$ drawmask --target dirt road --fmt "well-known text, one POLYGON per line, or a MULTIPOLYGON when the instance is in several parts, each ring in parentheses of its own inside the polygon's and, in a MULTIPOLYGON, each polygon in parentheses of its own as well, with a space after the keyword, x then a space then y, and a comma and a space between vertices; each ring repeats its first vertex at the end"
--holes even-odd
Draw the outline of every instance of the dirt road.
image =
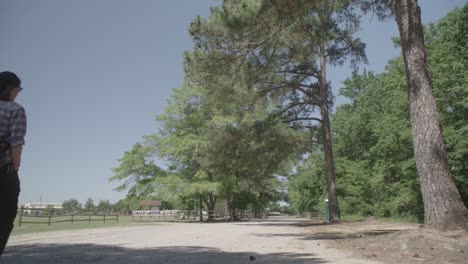
POLYGON ((165 263, 222 264, 267 263, 276 264, 280 263, 303 264, 335 263, 340 264, 373 264, 381 262, 353 258, 351 253, 329 247, 320 240, 312 239, 306 239, 303 235, 306 227, 302 226, 300 220, 282 219, 277 219, 268 221, 254 222, 226 223, 164 223, 156 225, 121 227, 22 235, 12 237, 2 260, 7 264, 76 263, 117 264, 138 263, 165 263))

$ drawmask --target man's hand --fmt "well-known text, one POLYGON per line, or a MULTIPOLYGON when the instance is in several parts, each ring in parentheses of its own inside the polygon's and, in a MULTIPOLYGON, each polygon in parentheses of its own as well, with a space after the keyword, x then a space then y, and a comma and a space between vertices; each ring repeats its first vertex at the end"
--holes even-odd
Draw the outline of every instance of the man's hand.
POLYGON ((15 170, 18 171, 19 171, 19 166, 20 168, 22 149, 22 145, 18 145, 20 146, 14 146, 10 147, 10 150, 11 160, 15 170))

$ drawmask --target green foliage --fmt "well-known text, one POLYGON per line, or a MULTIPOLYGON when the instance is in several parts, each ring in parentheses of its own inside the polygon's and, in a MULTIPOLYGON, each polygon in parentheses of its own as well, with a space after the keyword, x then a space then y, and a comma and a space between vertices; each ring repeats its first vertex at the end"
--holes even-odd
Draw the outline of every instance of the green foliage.
MULTIPOLYGON (((354 214, 384 216, 408 214, 420 216, 422 212, 421 203, 413 156, 411 129, 408 111, 408 104, 405 89, 404 69, 401 60, 397 59, 390 62, 387 67, 387 72, 379 75, 365 72, 346 81, 342 93, 352 99, 350 104, 339 106, 333 118, 332 127, 334 134, 334 143, 338 193, 340 200, 340 206, 344 214, 354 214)), ((296 208, 301 212, 311 210, 323 196, 323 183, 317 183, 317 178, 324 174, 323 170, 313 155, 303 168, 299 169, 296 178, 298 189, 303 192, 308 192, 308 197, 312 201, 309 206, 299 204, 309 202, 300 198, 307 195, 301 194, 294 198, 295 192, 292 193, 291 200, 300 202, 296 208)))
POLYGON ((104 212, 109 211, 112 209, 112 204, 108 201, 110 200, 100 200, 97 206, 96 205, 96 209, 100 212, 104 212))
MULTIPOLYGON (((350 99, 350 103, 338 107, 332 123, 338 191, 341 208, 345 214, 373 215, 384 217, 397 217, 401 219, 423 219, 423 207, 415 165, 412 143, 411 126, 409 116, 404 66, 401 58, 396 58, 389 62, 384 73, 378 75, 365 71, 361 74, 357 74, 346 80, 340 93, 350 99)), ((468 96, 468 86, 466 81, 468 56, 466 56, 468 37, 464 33, 468 24, 468 5, 463 8, 454 10, 438 23, 427 28, 426 37, 429 66, 434 82, 434 91, 441 113, 444 136, 446 141, 449 160, 453 175, 466 204, 467 200, 467 174, 468 158, 467 153, 468 139, 467 135, 468 115, 466 100, 468 96)), ((304 196, 315 202, 322 196, 323 184, 316 181, 324 173, 314 165, 310 166, 316 158, 312 155, 298 170, 293 179, 290 189, 290 199, 297 210, 303 211, 312 210, 315 203, 309 206, 308 200, 300 200, 304 196)))
MULTIPOLYGON (((348 62, 353 68, 366 59, 364 52, 365 45, 353 35, 359 28, 359 18, 353 11, 356 5, 348 1, 275 1, 225 0, 221 7, 213 8, 210 17, 205 20, 199 17, 192 22, 190 32, 195 42, 195 52, 186 55, 186 72, 188 77, 202 86, 209 96, 223 103, 241 100, 241 104, 251 106, 260 100, 264 100, 269 118, 290 124, 296 130, 320 129, 320 133, 310 133, 310 142, 320 138, 327 153, 332 153, 330 139, 329 109, 333 104, 333 96, 330 91, 330 85, 326 77, 326 65, 341 66, 348 62)), ((329 167, 327 178, 331 181, 330 199, 336 200, 332 154, 325 160, 329 167)), ((340 218, 337 203, 331 203, 334 218, 340 218)))
POLYGON ((126 198, 118 201, 112 205, 112 210, 116 212, 129 213, 130 210, 136 209, 132 204, 130 200, 131 199, 126 198))
POLYGON ((426 41, 428 50, 428 57, 429 69, 433 78, 434 94, 436 98, 441 115, 444 137, 451 170, 466 206, 468 203, 468 110, 468 37, 466 33, 468 29, 468 4, 462 8, 454 10, 436 24, 430 25, 427 31, 426 41))
POLYGON ((354 68, 359 62, 366 61, 364 50, 365 45, 352 35, 359 29, 359 18, 352 12, 355 6, 346 1, 244 1, 224 1, 222 7, 213 8, 211 16, 206 21, 199 17, 192 22, 190 32, 195 42, 196 47, 194 52, 186 55, 186 71, 189 78, 200 83, 215 98, 223 103, 237 100, 247 105, 251 101, 240 95, 245 88, 256 91, 251 98, 267 98, 270 102, 270 114, 290 122, 307 120, 316 122, 317 118, 311 116, 320 102, 327 101, 331 106, 334 97, 326 92, 324 96, 320 94, 320 89, 327 89, 328 82, 323 73, 327 71, 320 64, 320 56, 326 56, 327 65, 343 65, 347 60, 354 68))
POLYGON ((324 165, 323 156, 321 153, 314 153, 296 168, 296 173, 289 178, 290 185, 288 190, 289 202, 296 211, 300 213, 315 211, 321 206, 326 196, 326 174, 324 165))
POLYGON ((124 181, 122 185, 118 186, 115 190, 120 191, 128 189, 128 196, 133 197, 139 197, 144 198, 152 194, 154 187, 152 183, 155 176, 165 176, 166 172, 154 164, 153 156, 154 154, 154 148, 150 145, 146 145, 141 143, 137 143, 133 147, 131 151, 127 151, 120 160, 120 165, 116 168, 114 168, 114 175, 108 180, 113 181, 124 181))
POLYGON ((358 212, 363 215, 389 216, 393 215, 410 214, 420 217, 422 212, 421 203, 413 155, 411 128, 409 118, 404 69, 401 59, 396 59, 389 62, 385 73, 378 75, 364 72, 363 76, 355 76, 344 83, 343 94, 350 95, 353 103, 338 108, 332 124, 336 134, 334 142, 337 155, 337 171, 341 200, 345 213, 354 213, 358 212))
POLYGON ((82 209, 82 207, 81 203, 77 202, 79 201, 75 199, 69 199, 65 201, 62 204, 63 209, 69 211, 78 211, 82 209))
POLYGON ((277 196, 275 192, 276 181, 273 175, 281 166, 304 143, 301 134, 288 128, 285 124, 268 120, 265 110, 265 103, 260 100, 246 109, 237 100, 220 106, 201 87, 187 82, 184 86, 174 91, 163 114, 157 117, 161 128, 157 133, 145 137, 145 142, 134 146, 132 151, 125 153, 118 168, 114 169, 115 175, 111 180, 126 180, 119 190, 129 188, 128 197, 157 197, 179 208, 197 209, 200 198, 210 211, 218 198, 229 193, 236 195, 236 204, 237 208, 263 207, 277 196), (164 159, 168 166, 166 170, 162 170, 152 163, 155 158, 164 159))
POLYGON ((89 197, 86 202, 84 206, 84 209, 88 211, 92 211, 96 209, 96 205, 94 203, 93 199, 90 197, 89 197))

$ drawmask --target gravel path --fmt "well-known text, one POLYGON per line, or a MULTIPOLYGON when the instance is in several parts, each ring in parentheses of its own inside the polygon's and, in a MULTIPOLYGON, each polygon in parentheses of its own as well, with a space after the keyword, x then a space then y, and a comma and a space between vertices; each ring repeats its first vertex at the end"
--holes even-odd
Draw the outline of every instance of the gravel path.
POLYGON ((158 225, 119 227, 21 235, 12 237, 3 258, 4 264, 77 263, 117 264, 140 263, 163 263, 180 264, 184 263, 205 264, 280 263, 303 264, 333 263, 344 264, 373 264, 380 263, 365 260, 352 258, 350 253, 327 247, 324 241, 303 238, 301 234, 306 231, 300 225, 300 220, 275 219, 267 221, 255 222, 227 223, 165 223, 158 225))

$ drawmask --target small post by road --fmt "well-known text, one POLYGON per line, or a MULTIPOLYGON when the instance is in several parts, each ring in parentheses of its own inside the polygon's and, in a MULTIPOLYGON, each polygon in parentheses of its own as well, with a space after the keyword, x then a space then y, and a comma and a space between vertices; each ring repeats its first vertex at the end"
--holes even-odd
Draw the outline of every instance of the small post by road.
POLYGON ((53 211, 49 210, 48 220, 48 224, 50 227, 51 224, 52 212, 53 211))
POLYGON ((325 199, 326 214, 325 217, 326 223, 330 223, 329 207, 329 200, 327 199, 325 199))

